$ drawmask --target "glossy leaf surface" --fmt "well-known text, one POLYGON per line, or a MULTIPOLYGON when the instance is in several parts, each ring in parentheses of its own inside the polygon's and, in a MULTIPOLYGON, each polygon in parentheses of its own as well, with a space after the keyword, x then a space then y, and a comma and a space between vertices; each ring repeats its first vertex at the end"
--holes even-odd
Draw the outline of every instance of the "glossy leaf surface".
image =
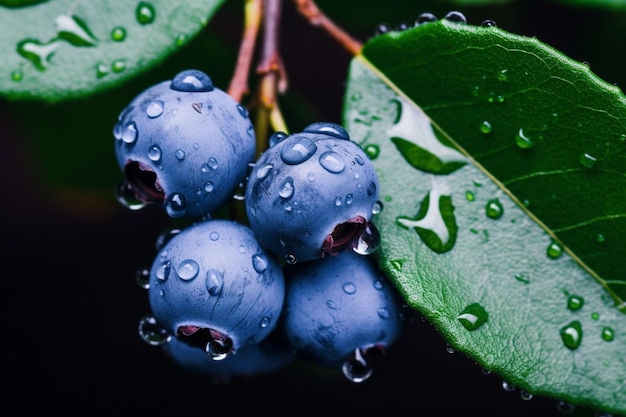
POLYGON ((0 94, 10 99, 33 99, 54 102, 84 96, 116 86, 160 63, 167 57, 184 45, 200 31, 223 2, 219 0, 165 1, 161 0, 139 1, 114 0, 110 1, 99 0, 87 1, 56 0, 31 5, 27 7, 0 7, 0 47, 3 51, 3 58, 0 62, 0 94))
POLYGON ((438 328, 452 346, 526 391, 614 412, 625 412, 626 348, 625 282, 626 250, 626 97, 618 88, 599 79, 586 67, 535 39, 514 35, 494 27, 479 27, 442 20, 402 32, 391 32, 370 40, 351 65, 345 100, 344 123, 352 138, 368 152, 379 172, 384 210, 374 217, 383 241, 376 255, 383 270, 396 282, 410 304, 420 311, 438 328))

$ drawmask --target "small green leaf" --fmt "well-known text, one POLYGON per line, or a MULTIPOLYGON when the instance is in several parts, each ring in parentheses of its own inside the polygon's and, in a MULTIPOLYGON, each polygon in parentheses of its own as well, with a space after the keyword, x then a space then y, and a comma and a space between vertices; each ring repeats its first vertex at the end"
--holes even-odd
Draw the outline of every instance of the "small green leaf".
POLYGON ((529 392, 616 413, 626 413, 626 303, 626 153, 626 96, 615 86, 598 79, 586 65, 574 61, 536 39, 511 34, 496 27, 480 27, 443 20, 371 38, 351 64, 344 104, 343 125, 371 158, 378 172, 384 209, 373 218, 382 238, 376 256, 382 269, 393 279, 409 304, 426 316, 454 348, 464 352, 514 385, 529 392), (455 169, 441 170, 442 154, 454 150, 455 169))
POLYGON ((12 100, 32 99, 53 102, 82 97, 118 86, 162 62, 185 44, 206 26, 209 19, 225 0, 208 0, 175 1, 155 0, 147 2, 120 0, 105 1, 101 0, 83 1, 57 0, 53 2, 42 2, 24 7, 0 8, 0 47, 3 51, 3 58, 0 62, 0 95, 12 100))

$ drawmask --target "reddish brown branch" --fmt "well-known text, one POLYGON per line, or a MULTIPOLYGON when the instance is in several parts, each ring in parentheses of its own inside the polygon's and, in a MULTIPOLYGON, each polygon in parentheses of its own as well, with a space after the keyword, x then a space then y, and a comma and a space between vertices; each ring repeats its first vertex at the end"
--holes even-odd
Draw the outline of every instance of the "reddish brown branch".
POLYGON ((233 76, 229 85, 228 92, 233 98, 239 102, 243 101, 243 97, 249 93, 248 80, 256 43, 257 35, 262 21, 263 5, 263 0, 246 0, 245 6, 245 17, 244 30, 241 42, 236 65, 233 76))
POLYGON ((352 37, 337 25, 330 19, 319 9, 314 0, 293 0, 299 13, 307 19, 311 25, 322 28, 325 31, 345 49, 353 55, 357 55, 360 51, 362 47, 362 43, 352 37))

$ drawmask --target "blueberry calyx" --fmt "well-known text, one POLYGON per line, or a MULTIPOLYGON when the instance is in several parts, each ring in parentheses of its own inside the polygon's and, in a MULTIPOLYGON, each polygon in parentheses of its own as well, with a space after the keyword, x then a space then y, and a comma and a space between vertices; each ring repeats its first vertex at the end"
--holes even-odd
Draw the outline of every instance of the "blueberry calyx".
POLYGON ((182 325, 177 328, 177 338, 187 344, 194 347, 199 347, 207 351, 212 356, 227 356, 233 349, 233 343, 231 338, 216 330, 209 328, 203 328, 192 325, 182 325))
POLYGON ((360 237, 368 226, 368 220, 361 216, 357 216, 343 223, 336 225, 332 233, 326 237, 322 245, 322 256, 327 254, 333 256, 355 247, 360 237))
POLYGON ((128 161, 124 168, 124 174, 127 182, 136 198, 145 203, 155 203, 160 204, 164 202, 165 198, 165 194, 160 186, 156 173, 144 164, 134 161, 128 161))

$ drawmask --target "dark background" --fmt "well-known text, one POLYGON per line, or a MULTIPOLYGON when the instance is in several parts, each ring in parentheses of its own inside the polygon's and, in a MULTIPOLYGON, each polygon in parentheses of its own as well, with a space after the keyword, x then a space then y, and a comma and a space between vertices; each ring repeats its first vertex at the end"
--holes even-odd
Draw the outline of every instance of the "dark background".
MULTIPOLYGON (((498 375, 484 374, 479 366, 461 353, 448 353, 445 341, 430 324, 417 318, 381 362, 368 382, 352 384, 338 372, 318 371, 298 361, 273 374, 216 385, 181 371, 158 349, 143 342, 136 333, 139 319, 149 312, 147 294, 135 283, 135 272, 153 261, 156 237, 173 223, 159 209, 148 208, 139 212, 128 211, 115 202, 114 190, 121 178, 114 161, 112 129, 117 113, 141 90, 205 59, 197 51, 211 49, 216 40, 234 51, 224 57, 218 69, 209 61, 204 68, 219 86, 227 87, 241 31, 241 2, 230 1, 194 41, 160 67, 118 89, 89 98, 52 106, 39 103, 0 103, 0 157, 2 240, 1 248, 3 315, 2 416, 32 415, 36 409, 46 413, 81 413, 85 415, 111 415, 125 411, 137 415, 163 415, 173 413, 287 415, 363 414, 508 415, 559 416, 554 399, 521 400, 519 390, 506 392, 498 375)), ((344 2, 355 5, 349 10, 339 2, 319 1, 321 8, 363 42, 374 34, 377 23, 410 23, 422 12, 429 11, 441 18, 449 10, 461 10, 472 25, 493 18, 500 27, 514 33, 537 37, 576 60, 589 62, 596 73, 608 82, 626 86, 625 39, 626 13, 591 7, 572 7, 561 1, 512 1, 499 6, 463 7, 450 2, 389 0, 384 2, 344 2)), ((294 130, 318 119, 339 122, 345 76, 350 56, 320 31, 310 26, 284 1, 282 53, 290 78, 290 92, 282 99, 283 112, 294 130)), ((593 415, 593 410, 578 410, 575 414, 593 415)))

